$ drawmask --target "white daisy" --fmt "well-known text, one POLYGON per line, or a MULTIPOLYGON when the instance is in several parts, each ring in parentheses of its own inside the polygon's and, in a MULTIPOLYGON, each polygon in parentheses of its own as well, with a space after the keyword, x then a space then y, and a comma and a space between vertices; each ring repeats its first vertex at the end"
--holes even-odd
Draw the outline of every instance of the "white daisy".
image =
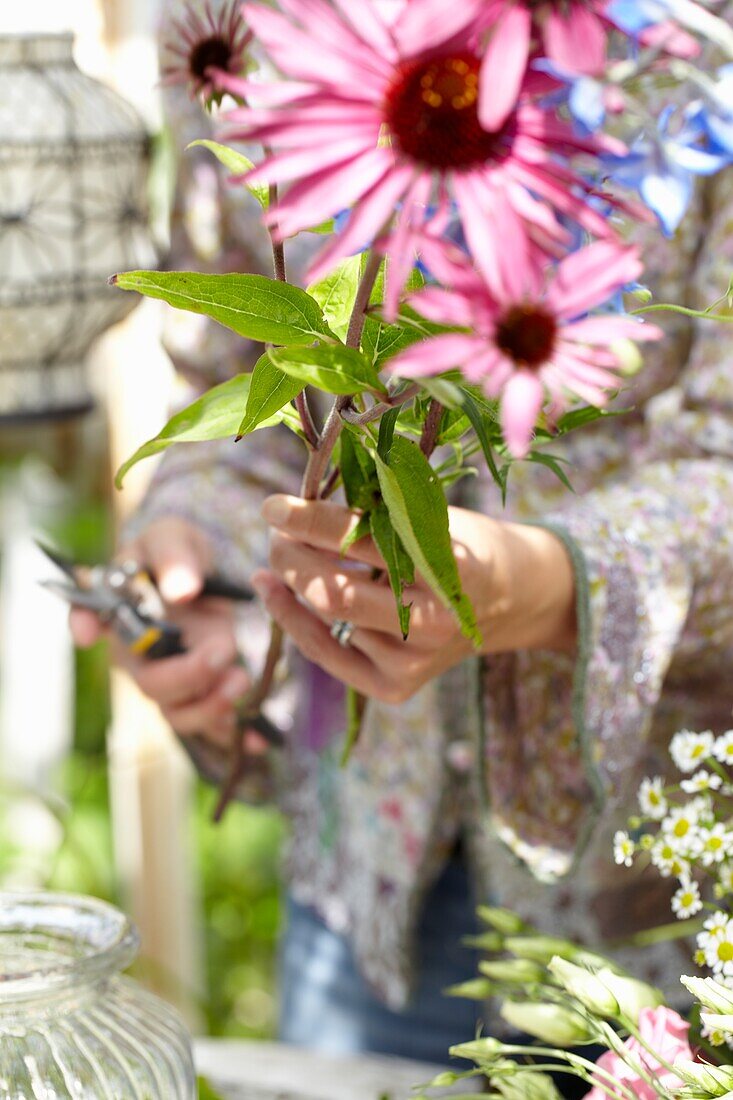
POLYGON ((687 855, 694 844, 697 831, 701 808, 694 803, 690 802, 680 807, 673 808, 670 813, 663 821, 661 825, 662 832, 671 844, 675 845, 677 854, 687 855))
POLYGON ((733 765, 733 730, 728 730, 721 735, 715 740, 713 748, 713 755, 720 763, 733 765))
POLYGON ((670 753, 675 764, 680 771, 687 772, 692 772, 706 759, 711 756, 715 739, 712 731, 704 731, 699 733, 687 730, 681 730, 674 735, 670 744, 670 753))
POLYGON ((651 779, 646 777, 642 782, 638 794, 638 800, 642 813, 654 820, 661 820, 667 812, 668 804, 663 792, 663 778, 658 776, 651 779))
POLYGON ((619 830, 615 833, 614 840, 614 857, 616 864, 631 867, 636 849, 635 843, 626 831, 619 830))
POLYGON ((733 863, 724 861, 717 871, 718 884, 723 894, 733 893, 733 863))
POLYGON ((689 873, 690 869, 690 863, 679 854, 676 842, 671 841, 669 837, 663 835, 658 838, 651 850, 651 861, 658 869, 662 877, 668 877, 672 876, 680 878, 689 873))
POLYGON ((687 879, 683 879, 678 889, 673 896, 671 903, 672 909, 678 919, 686 919, 694 915, 702 909, 703 904, 697 882, 687 879))
POLYGON ((705 922, 704 931, 698 934, 697 939, 698 946, 704 953, 706 965, 711 968, 717 979, 721 975, 725 978, 733 977, 733 920, 725 913, 716 913, 705 922))
POLYGON ((705 828, 697 827, 690 847, 690 851, 694 858, 699 858, 704 866, 709 867, 716 863, 720 863, 726 858, 733 854, 733 834, 721 823, 717 823, 711 828, 705 828))
POLYGON ((681 781, 680 785, 683 791, 687 793, 694 794, 710 790, 719 790, 723 782, 721 776, 701 768, 691 779, 681 781))
POLYGON ((707 1022, 702 1026, 700 1035, 707 1040, 711 1045, 715 1047, 724 1045, 726 1038, 725 1034, 718 1029, 713 1027, 707 1022))

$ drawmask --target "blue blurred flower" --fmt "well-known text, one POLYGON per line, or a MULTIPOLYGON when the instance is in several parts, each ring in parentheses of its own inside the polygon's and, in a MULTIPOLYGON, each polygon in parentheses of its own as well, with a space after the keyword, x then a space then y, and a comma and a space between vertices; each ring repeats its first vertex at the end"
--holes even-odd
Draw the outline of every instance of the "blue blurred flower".
POLYGON ((714 85, 704 99, 693 104, 687 112, 691 125, 698 126, 706 135, 711 151, 733 157, 733 64, 726 64, 717 71, 714 85))
POLYGON ((630 35, 636 35, 647 28, 667 19, 672 15, 670 0, 612 0, 606 11, 606 15, 615 23, 630 35))
POLYGON ((542 101, 544 105, 554 107, 566 105, 580 131, 585 134, 595 133, 603 126, 606 116, 605 89, 601 81, 589 76, 579 76, 564 70, 548 59, 539 58, 532 62, 532 69, 546 73, 561 84, 560 88, 544 97, 542 101))
POLYGON ((670 134, 670 122, 676 108, 669 106, 660 114, 657 134, 645 133, 636 139, 626 156, 605 155, 602 160, 613 179, 638 191, 642 199, 657 217, 666 236, 671 237, 681 222, 692 197, 695 177, 699 175, 712 175, 731 163, 731 155, 706 146, 706 133, 688 117, 676 134, 670 134))

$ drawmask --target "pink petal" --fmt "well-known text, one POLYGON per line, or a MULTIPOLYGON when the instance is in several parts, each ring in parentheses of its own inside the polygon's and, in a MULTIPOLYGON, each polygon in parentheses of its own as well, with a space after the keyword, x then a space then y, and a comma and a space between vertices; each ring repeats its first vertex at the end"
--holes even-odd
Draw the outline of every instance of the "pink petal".
MULTIPOLYGON (((289 13, 292 20, 297 20, 303 29, 313 37, 315 48, 320 44, 350 59, 353 63, 378 72, 388 78, 393 64, 396 59, 396 53, 393 46, 388 57, 384 51, 376 50, 350 22, 345 21, 332 5, 321 0, 282 0, 279 6, 289 13)), ((360 0, 360 8, 368 7, 366 0, 360 0)))
POLYGON ((461 334, 444 334, 412 345, 389 361, 389 371, 402 378, 417 378, 436 374, 459 367, 486 351, 486 345, 481 339, 461 334))
POLYGON ((660 340, 665 335, 660 328, 651 324, 642 324, 624 316, 600 316, 588 318, 563 327, 563 339, 594 344, 609 344, 620 338, 630 339, 636 342, 660 340))
POLYGON ((600 73, 604 70, 606 55, 607 36, 605 28, 597 15, 576 2, 567 14, 557 11, 553 5, 547 14, 544 30, 544 39, 549 57, 559 67, 570 72, 578 72, 591 75, 600 73))
POLYGON ((372 242, 389 221, 398 202, 410 185, 413 169, 409 166, 398 166, 387 173, 369 190, 354 208, 344 229, 333 237, 329 243, 318 255, 308 269, 308 283, 318 281, 341 259, 363 248, 372 242))
POLYGON ((425 219, 432 188, 432 179, 428 173, 423 173, 416 178, 404 200, 402 208, 397 217, 396 226, 387 243, 387 263, 384 301, 385 315, 391 321, 398 315, 399 299, 408 277, 417 260, 417 235, 425 219))
POLYGON ((279 203, 266 212, 265 219, 269 224, 277 223, 278 235, 289 236, 300 230, 317 224, 350 206, 392 169, 392 159, 389 149, 371 149, 361 155, 335 166, 319 171, 293 185, 279 203))
POLYGON ((466 327, 471 327, 474 322, 474 310, 471 303, 467 297, 436 286, 425 288, 410 297, 410 303, 417 312, 423 317, 438 324, 466 327))
POLYGON ((479 118, 482 126, 489 131, 498 131, 515 107, 526 70, 530 48, 532 19, 530 11, 522 5, 508 7, 494 28, 482 63, 480 91, 479 118))
POLYGON ((510 453, 516 458, 524 458, 529 450, 534 429, 544 398, 543 387, 537 375, 525 370, 515 371, 504 387, 501 399, 501 421, 503 434, 510 453))
POLYGON ((467 381, 474 383, 483 383, 484 391, 498 383, 493 396, 498 396, 501 388, 511 372, 512 366, 495 347, 487 347, 484 352, 474 358, 470 358, 463 364, 462 372, 467 381))
POLYGON ((452 3, 447 0, 411 0, 393 26, 393 33, 403 56, 414 56, 429 49, 433 49, 462 32, 468 30, 480 13, 485 0, 462 0, 452 3))
POLYGON ((620 287, 637 279, 643 270, 635 247, 626 247, 610 241, 599 241, 569 255, 559 265, 554 279, 547 293, 547 301, 562 320, 577 317, 591 309, 605 303, 620 287))
POLYGON ((310 149, 300 149, 270 157, 255 169, 240 176, 231 177, 231 182, 243 182, 247 184, 262 183, 280 183, 299 178, 313 171, 317 167, 321 170, 349 161, 373 147, 362 139, 352 136, 323 146, 314 157, 314 151, 310 149))
POLYGON ((360 0, 357 12, 353 0, 334 0, 335 4, 361 37, 367 41, 380 55, 392 62, 397 60, 397 52, 394 39, 379 13, 374 7, 370 0, 360 0))
POLYGON ((245 3, 242 9, 245 19, 266 48, 267 52, 278 68, 288 75, 307 81, 315 81, 321 84, 342 84, 361 88, 377 95, 383 94, 390 67, 383 66, 382 71, 376 72, 373 66, 373 56, 367 62, 354 51, 344 54, 341 50, 329 49, 323 43, 319 49, 315 49, 311 34, 295 26, 292 21, 282 14, 255 4, 245 3))

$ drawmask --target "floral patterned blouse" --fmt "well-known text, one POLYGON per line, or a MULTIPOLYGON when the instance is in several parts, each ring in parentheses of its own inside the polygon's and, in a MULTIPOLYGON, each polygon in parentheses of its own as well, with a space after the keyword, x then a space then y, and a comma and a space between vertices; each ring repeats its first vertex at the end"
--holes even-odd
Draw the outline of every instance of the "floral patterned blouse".
MULTIPOLYGON (((545 930, 608 946, 645 927, 670 920, 668 882, 613 865, 612 835, 635 809, 635 793, 643 775, 672 774, 665 747, 678 727, 725 731, 733 720, 733 328, 666 315, 667 340, 648 350, 644 367, 617 398, 618 409, 632 410, 571 437, 553 449, 569 461, 575 494, 567 493, 543 468, 519 463, 510 477, 509 516, 550 527, 564 541, 575 567, 580 635, 577 658, 545 652, 523 652, 467 662, 399 707, 371 702, 360 744, 345 771, 337 763, 344 717, 342 686, 292 654, 289 746, 243 784, 247 798, 276 798, 293 823, 286 865, 290 887, 299 901, 314 906, 332 928, 349 936, 362 971, 389 1004, 401 1007, 409 996, 414 931, 424 896, 462 834, 481 894, 518 910, 545 930)), ((242 579, 267 557, 260 503, 270 491, 297 491, 304 457, 296 438, 272 429, 239 442, 177 447, 161 463, 134 527, 166 514, 184 515, 207 530, 216 548, 220 570, 242 579)), ((227 189, 210 155, 199 149, 181 156, 169 266, 268 271, 268 248, 247 193, 227 189)), ((652 228, 641 231, 649 280, 658 299, 704 308, 726 291, 733 266, 733 169, 708 182, 673 242, 652 228)), ((166 341, 183 375, 208 385, 251 363, 254 350, 202 318, 170 313, 166 341)), ((679 996, 678 975, 690 959, 685 944, 646 947, 641 960, 619 945, 617 956, 679 996)), ((173 91, 166 101, 177 150, 211 126, 183 92, 173 91)), ((476 483, 462 503, 494 515, 502 509, 489 479, 476 483)), ((264 628, 250 608, 246 636, 261 648, 264 628)), ((215 773, 221 762, 201 750, 200 767, 215 773)))

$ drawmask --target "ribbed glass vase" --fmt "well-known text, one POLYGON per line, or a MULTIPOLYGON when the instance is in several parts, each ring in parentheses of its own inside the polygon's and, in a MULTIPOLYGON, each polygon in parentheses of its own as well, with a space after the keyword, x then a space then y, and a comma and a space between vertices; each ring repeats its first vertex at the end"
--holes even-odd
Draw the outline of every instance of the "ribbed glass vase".
POLYGON ((138 935, 124 914, 95 899, 48 893, 0 893, 0 1098, 8 1100, 194 1100, 196 1089, 190 1041, 183 1023, 169 1006, 120 975, 138 953, 138 935))

